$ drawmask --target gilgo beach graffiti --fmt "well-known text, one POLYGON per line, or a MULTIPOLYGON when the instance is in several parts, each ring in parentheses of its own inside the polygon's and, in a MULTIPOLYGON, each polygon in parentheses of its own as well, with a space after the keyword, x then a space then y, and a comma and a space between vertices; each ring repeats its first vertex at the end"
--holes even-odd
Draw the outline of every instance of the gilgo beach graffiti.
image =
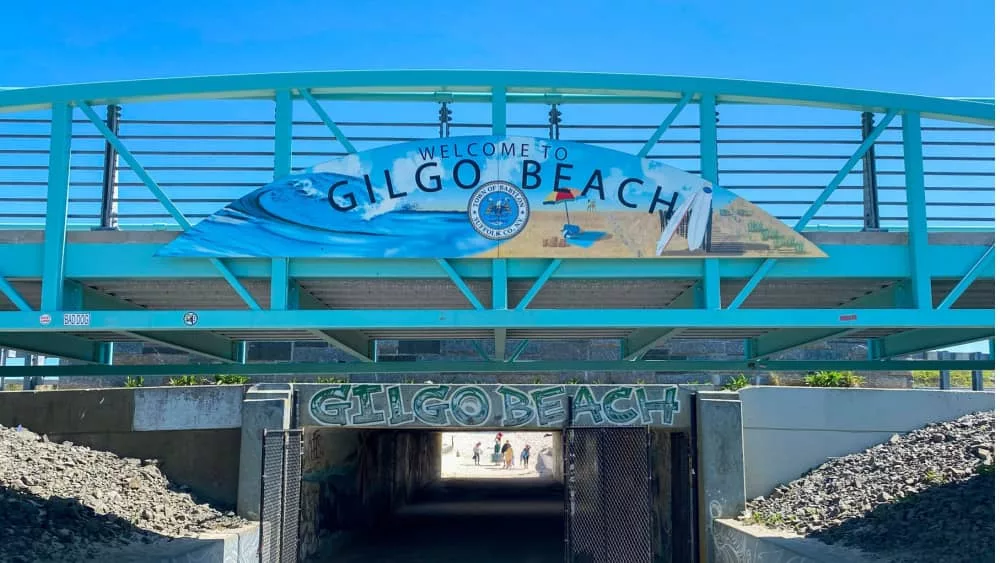
POLYGON ((437 384, 433 385, 344 384, 318 389, 310 396, 303 397, 307 410, 304 423, 332 426, 445 427, 564 427, 570 407, 573 414, 572 425, 625 426, 637 425, 670 426, 674 424, 674 415, 680 411, 677 386, 665 385, 580 385, 530 386, 437 384))

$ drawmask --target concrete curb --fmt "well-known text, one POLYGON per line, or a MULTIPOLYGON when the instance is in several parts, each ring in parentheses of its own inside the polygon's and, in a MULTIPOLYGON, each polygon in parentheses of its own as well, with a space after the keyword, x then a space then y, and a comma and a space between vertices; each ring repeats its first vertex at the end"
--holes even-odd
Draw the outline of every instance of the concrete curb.
POLYGON ((878 558, 849 548, 829 545, 812 538, 806 538, 790 533, 757 526, 744 525, 734 520, 718 519, 713 522, 713 533, 711 539, 714 549, 713 563, 735 563, 739 562, 770 563, 876 563, 878 558))
POLYGON ((124 563, 252 563, 258 562, 259 524, 255 523, 242 528, 203 534, 194 538, 166 538, 147 544, 134 544, 120 549, 107 551, 98 556, 94 561, 112 561, 124 563))

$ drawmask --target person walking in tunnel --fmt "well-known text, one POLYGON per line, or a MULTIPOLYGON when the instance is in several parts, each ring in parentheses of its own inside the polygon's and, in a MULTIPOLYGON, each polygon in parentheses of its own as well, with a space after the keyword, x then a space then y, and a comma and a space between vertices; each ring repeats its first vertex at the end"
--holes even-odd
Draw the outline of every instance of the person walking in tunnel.
POLYGON ((526 444, 523 449, 520 456, 521 460, 521 465, 523 468, 527 468, 529 464, 530 452, 530 445, 526 444))
POLYGON ((492 460, 494 464, 499 464, 501 460, 501 439, 499 433, 495 439, 493 456, 492 460))
POLYGON ((501 450, 502 455, 504 460, 504 469, 508 469, 512 468, 513 464, 513 448, 508 439, 504 444, 501 450))
POLYGON ((480 460, 482 452, 481 442, 477 442, 473 449, 473 460, 475 465, 480 465, 480 460))

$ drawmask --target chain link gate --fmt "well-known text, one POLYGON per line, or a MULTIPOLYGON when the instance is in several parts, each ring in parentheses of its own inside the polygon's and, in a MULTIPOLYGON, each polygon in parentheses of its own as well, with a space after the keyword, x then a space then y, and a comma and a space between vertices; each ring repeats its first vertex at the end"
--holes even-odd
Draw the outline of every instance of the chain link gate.
POLYGON ((565 559, 567 563, 649 563, 652 559, 652 509, 650 435, 647 427, 592 428, 566 428, 563 433, 564 477, 566 484, 566 540, 565 559))
POLYGON ((301 484, 303 431, 299 429, 289 430, 265 430, 263 434, 263 444, 261 490, 259 557, 260 563, 297 563, 298 558, 300 497, 301 484))

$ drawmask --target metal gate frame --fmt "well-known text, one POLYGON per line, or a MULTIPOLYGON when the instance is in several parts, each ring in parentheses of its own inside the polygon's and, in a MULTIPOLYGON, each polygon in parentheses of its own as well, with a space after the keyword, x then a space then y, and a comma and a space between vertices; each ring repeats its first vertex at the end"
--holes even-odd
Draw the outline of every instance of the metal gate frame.
POLYGON ((263 429, 261 487, 259 559, 260 563, 297 563, 299 543, 299 522, 303 443, 303 429, 271 430, 263 429))
MULTIPOLYGON (((651 453, 651 434, 648 426, 611 427, 603 426, 575 426, 567 425, 563 430, 562 442, 563 450, 563 469, 566 492, 564 498, 564 527, 564 562, 571 563, 646 563, 653 561, 652 533, 653 525, 652 504, 653 500, 652 481, 653 477, 651 453), (644 435, 646 480, 646 543, 644 552, 638 551, 631 553, 609 553, 609 534, 616 532, 614 525, 608 522, 608 489, 606 463, 616 461, 609 458, 603 445, 607 436, 622 431, 642 431, 644 435), (576 516, 577 502, 576 435, 579 431, 596 433, 600 440, 597 460, 600 483, 600 496, 601 528, 603 537, 599 543, 599 553, 589 552, 588 556, 576 552, 577 543, 574 534, 574 520, 576 516)), ((572 421, 572 415, 567 420, 572 421)))

